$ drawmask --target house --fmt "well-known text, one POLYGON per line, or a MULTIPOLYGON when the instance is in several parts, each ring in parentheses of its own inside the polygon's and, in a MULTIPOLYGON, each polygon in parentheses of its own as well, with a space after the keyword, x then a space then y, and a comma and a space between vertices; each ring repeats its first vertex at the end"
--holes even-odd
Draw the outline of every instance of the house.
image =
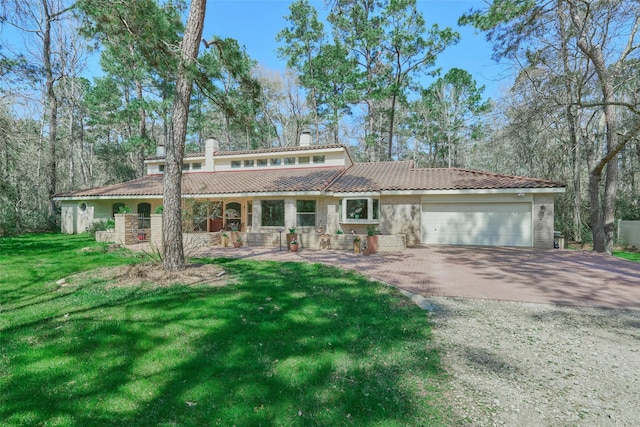
MULTIPOLYGON (((410 161, 371 163, 355 163, 344 145, 311 145, 309 134, 303 134, 299 146, 293 147, 224 152, 219 151, 216 140, 207 140, 205 152, 184 156, 182 191, 185 209, 192 212, 190 227, 193 231, 216 232, 236 224, 242 232, 271 233, 294 227, 301 233, 364 233, 367 226, 376 226, 383 235, 402 235, 407 246, 426 244, 519 246, 539 248, 553 248, 554 194, 564 192, 565 185, 550 181, 452 168, 415 168, 410 161)), ((92 222, 112 218, 123 205, 146 219, 162 202, 164 155, 160 151, 157 156, 146 160, 148 174, 142 178, 118 184, 60 194, 56 197, 62 208, 62 233, 83 232, 92 222)))

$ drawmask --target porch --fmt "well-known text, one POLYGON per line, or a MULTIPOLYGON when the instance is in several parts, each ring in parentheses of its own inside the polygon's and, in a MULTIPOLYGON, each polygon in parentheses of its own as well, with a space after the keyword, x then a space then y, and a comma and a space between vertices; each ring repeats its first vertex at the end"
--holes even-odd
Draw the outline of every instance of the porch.
MULTIPOLYGON (((240 240, 243 246, 256 247, 266 247, 287 250, 287 230, 283 228, 275 230, 251 231, 231 231, 222 229, 218 231, 199 231, 184 233, 183 236, 185 247, 196 248, 223 246, 223 235, 228 236, 230 242, 240 240)), ((135 245, 147 240, 154 247, 158 248, 162 247, 162 214, 151 214, 150 229, 140 230, 134 229, 138 223, 136 214, 116 214, 115 230, 109 233, 105 232, 96 235, 96 239, 102 241, 110 241, 126 245, 135 245), (141 232, 145 232, 145 239, 136 238, 141 232)), ((367 241, 367 236, 363 234, 327 234, 319 231, 304 231, 296 233, 298 242, 301 250, 339 250, 354 251, 354 240, 359 236, 359 247, 361 253, 367 241)), ((405 234, 383 235, 377 235, 377 252, 400 252, 406 249, 407 245, 405 234)))

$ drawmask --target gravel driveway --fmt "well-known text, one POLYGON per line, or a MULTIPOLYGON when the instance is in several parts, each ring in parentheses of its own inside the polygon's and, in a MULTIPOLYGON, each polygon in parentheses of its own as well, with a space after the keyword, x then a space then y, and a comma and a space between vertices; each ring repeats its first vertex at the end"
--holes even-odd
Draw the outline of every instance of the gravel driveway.
POLYGON ((443 297, 432 297, 435 344, 443 350, 443 365, 450 376, 451 389, 448 397, 454 412, 473 426, 637 426, 640 422, 640 312, 635 311, 589 308, 576 308, 552 305, 443 297))

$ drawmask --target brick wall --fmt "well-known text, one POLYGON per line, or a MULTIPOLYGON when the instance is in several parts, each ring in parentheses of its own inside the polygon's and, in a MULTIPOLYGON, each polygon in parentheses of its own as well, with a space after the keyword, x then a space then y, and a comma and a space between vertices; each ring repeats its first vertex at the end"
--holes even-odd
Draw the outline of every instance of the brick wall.
POLYGON ((130 245, 138 243, 137 236, 137 232, 138 214, 115 214, 115 242, 124 245, 130 245))

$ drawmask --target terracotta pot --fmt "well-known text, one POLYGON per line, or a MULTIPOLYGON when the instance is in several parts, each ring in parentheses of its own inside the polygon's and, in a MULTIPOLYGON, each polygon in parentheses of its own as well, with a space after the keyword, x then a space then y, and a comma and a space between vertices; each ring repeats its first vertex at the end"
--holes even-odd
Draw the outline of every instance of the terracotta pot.
POLYGON ((290 251, 295 252, 297 252, 299 247, 299 244, 295 243, 296 244, 291 244, 289 245, 290 251))
POLYGON ((242 246, 242 242, 239 242, 235 241, 234 243, 233 241, 233 246, 236 248, 240 248, 242 246))
POLYGON ((378 235, 368 235, 367 238, 367 246, 369 249, 370 254, 374 254, 377 252, 378 242, 378 235))
POLYGON ((297 234, 295 233, 287 233, 286 235, 287 249, 290 250, 291 250, 291 244, 290 242, 295 239, 296 241, 297 239, 297 234))

